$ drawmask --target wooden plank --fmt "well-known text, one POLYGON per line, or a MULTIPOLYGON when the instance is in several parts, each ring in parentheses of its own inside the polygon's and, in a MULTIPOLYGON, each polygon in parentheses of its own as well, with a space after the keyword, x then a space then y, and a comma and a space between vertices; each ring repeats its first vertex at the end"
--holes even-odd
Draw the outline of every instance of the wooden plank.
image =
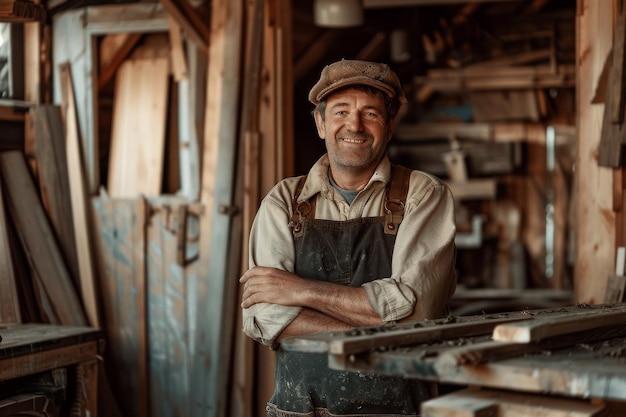
POLYGON ((149 365, 150 415, 156 417, 166 417, 175 415, 188 416, 192 405, 190 401, 192 360, 191 352, 187 344, 190 339, 187 334, 193 330, 188 320, 186 304, 188 300, 187 286, 184 259, 179 259, 179 248, 185 249, 186 241, 178 239, 180 235, 186 236, 187 203, 176 197, 168 197, 156 202, 150 202, 150 216, 146 229, 146 250, 147 298, 149 365))
POLYGON ((329 355, 329 365, 331 369, 347 370, 415 378, 453 384, 465 384, 510 390, 513 383, 516 390, 536 393, 588 398, 626 400, 626 372, 619 354, 626 346, 624 331, 621 327, 614 332, 605 332, 606 340, 578 344, 574 338, 569 347, 556 349, 540 349, 533 353, 526 353, 521 356, 475 365, 447 366, 434 366, 440 354, 458 342, 471 346, 477 338, 465 338, 399 348, 376 349, 362 355, 341 356, 329 355))
POLYGON ((7 228, 7 217, 5 211, 5 207, 2 187, 0 183, 0 281, 0 323, 19 323, 23 320, 21 318, 20 305, 16 284, 16 277, 13 265, 11 244, 7 228))
POLYGON ((202 323, 207 317, 220 317, 212 326, 199 326, 193 348, 192 403, 194 416, 211 417, 224 415, 227 407, 229 385, 220 383, 223 375, 230 374, 230 369, 237 289, 238 281, 227 278, 239 272, 228 270, 231 265, 229 254, 231 250, 231 220, 235 179, 236 145, 238 141, 238 117, 242 64, 241 59, 244 4, 241 0, 234 1, 221 0, 211 3, 211 32, 208 65, 205 125, 202 154, 202 168, 200 198, 204 213, 200 220, 200 244, 199 275, 202 279, 197 285, 194 295, 195 317, 198 323, 202 323))
POLYGON ((38 167, 38 178, 40 194, 65 261, 75 287, 80 288, 77 247, 75 239, 74 220, 71 201, 66 150, 63 121, 60 107, 53 105, 42 105, 30 109, 29 113, 35 132, 34 156, 38 167))
POLYGON ((88 204, 87 184, 85 180, 86 173, 80 139, 72 77, 69 64, 60 64, 59 70, 62 92, 62 109, 65 125, 65 143, 67 166, 69 181, 70 200, 72 208, 75 250, 77 254, 81 299, 86 312, 88 322, 95 327, 100 327, 99 312, 95 289, 97 279, 93 261, 92 236, 92 219, 88 204))
POLYGON ((596 161, 600 139, 603 110, 602 106, 592 105, 591 101, 607 55, 612 44, 612 25, 608 24, 599 25, 598 22, 613 22, 613 6, 606 1, 586 2, 586 7, 580 9, 576 16, 577 22, 577 62, 579 66, 577 72, 576 105, 577 111, 576 172, 577 190, 574 196, 574 210, 585 220, 577 223, 574 263, 574 302, 594 304, 602 301, 606 291, 605 280, 613 271, 616 244, 615 237, 615 214, 612 209, 613 205, 612 196, 613 173, 591 161, 596 161))
POLYGON ((537 316, 531 321, 524 323, 511 323, 495 326, 493 333, 493 339, 497 341, 503 341, 523 343, 527 343, 538 342, 545 339, 603 327, 616 326, 622 325, 626 320, 626 307, 616 307, 612 309, 589 311, 578 313, 573 313, 560 317, 550 317, 544 318, 537 316))
POLYGON ((75 364, 82 361, 92 360, 100 353, 97 341, 92 341, 69 346, 59 347, 59 348, 41 352, 34 355, 24 355, 0 360, 0 381, 4 381, 15 378, 25 376, 25 369, 30 375, 63 367, 75 364))
POLYGON ((37 104, 42 102, 43 89, 42 74, 41 68, 49 57, 41 52, 44 48, 42 35, 43 29, 42 25, 37 22, 28 22, 23 24, 24 32, 24 87, 25 93, 24 97, 25 101, 37 104))
POLYGON ((507 417, 533 416, 538 417, 599 417, 606 416, 608 411, 604 404, 593 404, 588 401, 577 399, 568 399, 553 397, 532 395, 492 390, 464 389, 426 401, 421 406, 421 415, 425 417, 488 417, 492 416, 507 417))
POLYGON ((54 234, 40 202, 33 182, 22 153, 18 151, 8 151, 0 154, 0 171, 6 187, 9 207, 23 246, 30 262, 33 276, 43 284, 52 304, 59 324, 74 325, 83 325, 87 323, 84 312, 54 237, 54 234))
POLYGON ((168 90, 169 52, 166 47, 148 48, 144 51, 147 55, 154 53, 154 57, 135 58, 128 60, 120 66, 116 78, 115 97, 107 189, 110 197, 134 197, 140 194, 148 196, 156 196, 161 193, 168 90))
POLYGON ((517 314, 506 314, 502 315, 461 317, 456 320, 443 319, 433 320, 426 320, 414 323, 399 324, 394 326, 382 326, 369 328, 357 329, 351 331, 335 333, 326 333, 287 339, 281 344, 285 350, 315 352, 327 352, 333 355, 348 355, 366 351, 379 347, 392 346, 396 347, 437 341, 454 338, 489 334, 497 324, 529 319, 528 317, 517 314))
POLYGON ((99 232, 95 239, 97 244, 102 277, 99 287, 106 324, 107 349, 104 354, 113 391, 119 402, 122 414, 142 416, 149 415, 148 390, 148 348, 147 344, 145 226, 147 221, 147 203, 143 198, 131 199, 113 199, 103 196, 91 200, 96 214, 95 219, 96 228, 99 232))

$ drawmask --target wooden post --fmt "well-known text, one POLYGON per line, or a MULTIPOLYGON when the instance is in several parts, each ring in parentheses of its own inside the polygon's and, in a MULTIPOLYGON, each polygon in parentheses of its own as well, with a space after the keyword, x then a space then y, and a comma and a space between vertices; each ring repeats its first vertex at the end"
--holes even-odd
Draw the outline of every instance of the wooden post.
POLYGON ((577 61, 579 66, 577 73, 578 145, 575 179, 576 197, 574 202, 577 220, 576 251, 574 286, 575 290, 574 297, 575 302, 591 304, 601 302, 605 294, 606 279, 613 271, 615 248, 615 216, 612 198, 613 170, 598 166, 597 153, 600 137, 604 106, 591 103, 606 57, 611 49, 613 32, 612 27, 614 9, 612 0, 579 0, 577 16, 577 61))

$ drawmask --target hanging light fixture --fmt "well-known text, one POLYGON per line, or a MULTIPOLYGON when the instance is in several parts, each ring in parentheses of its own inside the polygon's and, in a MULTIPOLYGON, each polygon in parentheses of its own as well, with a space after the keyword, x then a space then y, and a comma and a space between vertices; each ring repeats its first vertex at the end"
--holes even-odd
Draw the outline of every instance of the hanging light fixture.
POLYGON ((337 28, 358 26, 363 24, 364 17, 363 8, 360 0, 314 0, 314 21, 316 25, 324 27, 332 27, 337 28))

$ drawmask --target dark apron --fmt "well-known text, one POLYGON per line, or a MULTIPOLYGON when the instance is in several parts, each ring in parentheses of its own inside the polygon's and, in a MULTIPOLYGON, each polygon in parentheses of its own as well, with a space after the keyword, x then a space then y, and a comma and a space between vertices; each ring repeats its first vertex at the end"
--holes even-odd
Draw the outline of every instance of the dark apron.
MULTIPOLYGON (((328 354, 291 352, 279 348, 276 352, 275 391, 267 406, 268 417, 337 416, 380 416, 419 415, 420 402, 430 397, 427 384, 419 380, 346 371, 333 370, 328 367, 328 354)), ((384 233, 385 216, 344 221, 334 221, 304 218, 302 222, 302 233, 295 238, 296 254, 295 272, 298 276, 358 287, 365 282, 391 276, 391 259, 396 235, 384 233)))

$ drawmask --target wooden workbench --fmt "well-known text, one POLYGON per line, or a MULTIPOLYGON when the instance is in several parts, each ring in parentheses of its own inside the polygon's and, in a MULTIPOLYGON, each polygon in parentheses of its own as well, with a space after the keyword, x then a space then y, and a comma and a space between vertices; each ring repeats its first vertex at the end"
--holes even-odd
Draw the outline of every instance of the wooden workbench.
MULTIPOLYGON (((44 390, 48 393, 61 390, 67 390, 62 395, 69 404, 65 406, 82 415, 97 417, 98 362, 102 348, 102 332, 96 329, 85 327, 63 326, 36 324, 0 325, 0 416, 17 414, 18 411, 37 411, 32 408, 23 409, 20 407, 39 407, 38 400, 42 402, 41 407, 50 407, 44 403, 50 403, 41 392, 42 381, 51 379, 55 382, 44 390), (52 378, 45 378, 49 373, 52 378), (29 392, 30 387, 36 387, 29 392)), ((62 409, 63 405, 57 405, 62 409)))
POLYGON ((329 364, 331 368, 414 378, 441 383, 501 390, 522 394, 549 395, 582 400, 626 402, 626 325, 626 304, 601 306, 580 306, 464 317, 450 317, 446 319, 359 329, 343 332, 326 333, 285 340, 282 345, 283 349, 291 350, 329 353, 329 364))

